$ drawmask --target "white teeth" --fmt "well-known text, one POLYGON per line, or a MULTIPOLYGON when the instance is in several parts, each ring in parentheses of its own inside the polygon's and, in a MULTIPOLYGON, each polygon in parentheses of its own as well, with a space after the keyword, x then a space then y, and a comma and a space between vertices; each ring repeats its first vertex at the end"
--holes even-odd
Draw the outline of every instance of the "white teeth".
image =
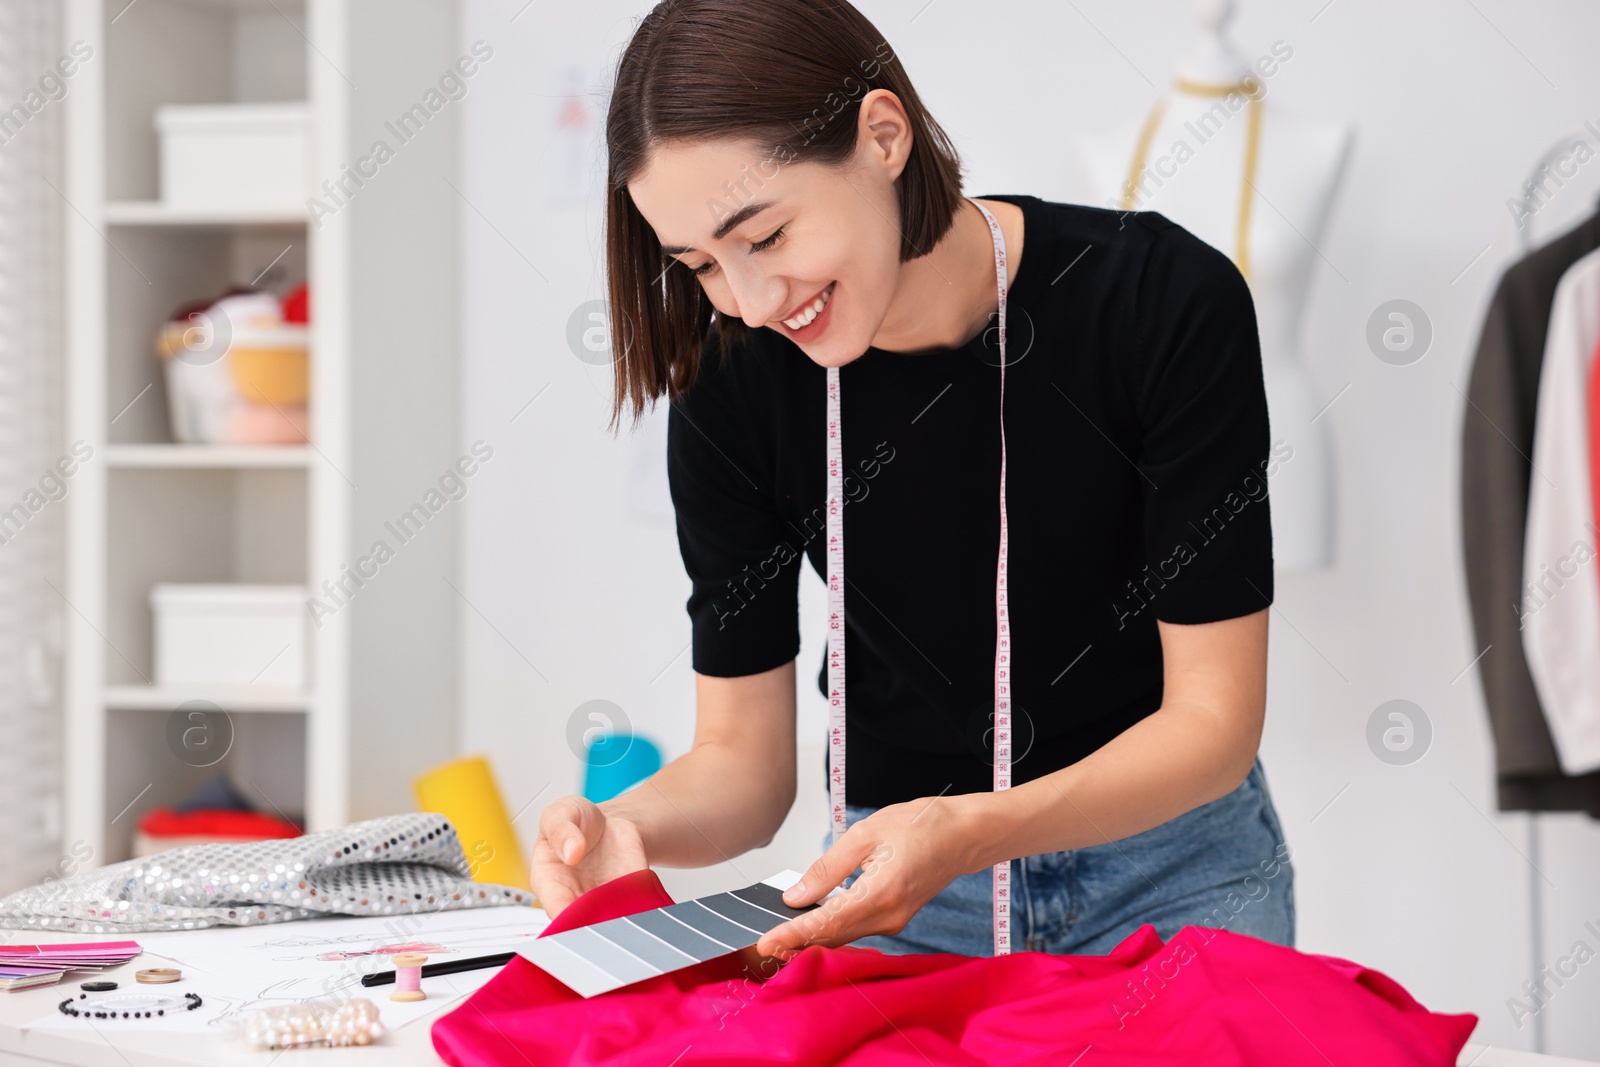
POLYGON ((791 330, 799 330, 810 324, 830 301, 833 285, 831 285, 800 313, 784 322, 791 330))

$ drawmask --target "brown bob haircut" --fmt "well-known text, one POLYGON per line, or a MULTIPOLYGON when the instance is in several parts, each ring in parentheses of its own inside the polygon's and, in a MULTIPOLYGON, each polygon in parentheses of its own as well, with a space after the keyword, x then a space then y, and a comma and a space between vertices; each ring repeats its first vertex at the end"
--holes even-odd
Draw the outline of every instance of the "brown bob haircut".
POLYGON ((845 0, 663 0, 641 21, 619 61, 606 121, 608 168, 605 238, 609 316, 617 349, 611 428, 628 406, 635 422, 659 396, 672 400, 690 387, 700 371, 702 349, 715 317, 720 361, 751 332, 742 319, 718 316, 692 272, 662 252, 657 236, 632 202, 627 186, 648 164, 651 151, 660 145, 720 139, 750 140, 764 151, 760 161, 721 189, 728 214, 750 199, 778 167, 795 161, 842 167, 855 154, 860 99, 879 87, 895 93, 907 114, 913 137, 912 152, 898 180, 902 263, 925 254, 949 231, 962 198, 960 159, 947 135, 928 113, 889 44, 864 16, 845 0))

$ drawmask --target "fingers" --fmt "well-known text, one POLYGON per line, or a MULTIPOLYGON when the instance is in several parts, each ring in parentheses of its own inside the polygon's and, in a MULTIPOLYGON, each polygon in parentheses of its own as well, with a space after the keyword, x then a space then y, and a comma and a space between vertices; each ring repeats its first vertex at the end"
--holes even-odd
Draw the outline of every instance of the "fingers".
POLYGON ((573 868, 598 843, 604 831, 605 817, 598 807, 580 796, 566 796, 552 803, 541 814, 539 835, 535 842, 530 870, 530 883, 540 905, 552 919, 574 901, 583 888, 573 868))
MULTIPOLYGON (((869 931, 864 926, 870 922, 874 910, 860 903, 862 885, 859 881, 852 889, 824 900, 819 908, 770 930, 758 942, 757 951, 783 960, 808 944, 842 944, 869 931)), ((853 827, 804 872, 801 880, 784 893, 784 902, 793 907, 803 907, 824 897, 873 856, 880 844, 866 831, 853 827)))
POLYGON ((605 815, 597 805, 579 796, 567 796, 558 799, 546 808, 540 817, 540 834, 549 845, 554 858, 570 866, 578 863, 595 847, 599 845, 605 831, 605 815))
POLYGON ((586 891, 613 878, 648 867, 638 827, 625 817, 609 817, 599 806, 577 795, 559 798, 541 813, 530 870, 530 879, 534 893, 552 918, 586 891))
POLYGON ((530 884, 540 906, 552 919, 573 901, 581 890, 575 877, 576 872, 560 861, 542 834, 535 842, 530 868, 530 884))
POLYGON ((807 943, 806 933, 799 926, 797 920, 790 920, 764 933, 755 947, 758 954, 764 957, 773 957, 786 962, 801 948, 807 943))
POLYGON ((809 867, 800 880, 783 893, 784 903, 792 907, 801 907, 816 902, 844 881, 870 853, 875 842, 869 837, 867 831, 855 832, 856 827, 852 827, 816 861, 809 867))
POLYGON ((576 894, 573 889, 557 880, 540 880, 535 877, 532 881, 532 887, 539 904, 549 918, 553 919, 576 899, 576 894))
POLYGON ((783 960, 809 945, 839 946, 872 932, 878 909, 874 902, 863 894, 855 892, 853 888, 828 899, 817 909, 768 931, 757 944, 757 952, 783 960))

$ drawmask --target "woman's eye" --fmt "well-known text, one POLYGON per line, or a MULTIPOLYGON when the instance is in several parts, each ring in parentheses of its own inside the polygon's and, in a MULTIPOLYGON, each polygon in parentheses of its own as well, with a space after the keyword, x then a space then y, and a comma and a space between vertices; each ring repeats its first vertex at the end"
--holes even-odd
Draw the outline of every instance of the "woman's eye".
POLYGON ((759 242, 752 244, 752 251, 761 251, 769 248, 779 240, 784 233, 784 229, 781 227, 769 237, 759 242))
MULTIPOLYGON (((781 227, 767 238, 752 244, 751 251, 756 252, 771 248, 784 234, 784 229, 781 227)), ((701 277, 710 273, 715 268, 715 261, 713 260, 692 269, 692 274, 697 277, 701 277)))

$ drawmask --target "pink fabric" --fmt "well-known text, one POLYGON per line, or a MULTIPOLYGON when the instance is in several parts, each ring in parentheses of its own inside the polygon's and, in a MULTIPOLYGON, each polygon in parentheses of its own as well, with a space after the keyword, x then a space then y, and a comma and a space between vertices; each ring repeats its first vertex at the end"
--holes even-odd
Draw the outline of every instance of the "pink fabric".
MULTIPOLYGON (((1226 931, 1187 926, 1165 944, 1147 923, 1106 956, 1059 956, 1027 951, 989 959, 945 954, 895 956, 860 948, 807 948, 763 984, 741 956, 725 957, 585 1001, 521 957, 432 1027, 435 1049, 453 1067, 533 1064, 539 1067, 681 1067, 756 1063, 901 1067, 1000 1065, 1067 1067, 1091 1047, 1082 1067, 1151 1067, 1181 1062, 1214 1065, 1405 1065, 1451 1067, 1476 1024, 1476 1015, 1431 1013, 1389 977, 1341 958, 1304 953, 1226 931)), ((653 872, 641 870, 583 895, 553 922, 547 934, 672 903, 653 872)))

